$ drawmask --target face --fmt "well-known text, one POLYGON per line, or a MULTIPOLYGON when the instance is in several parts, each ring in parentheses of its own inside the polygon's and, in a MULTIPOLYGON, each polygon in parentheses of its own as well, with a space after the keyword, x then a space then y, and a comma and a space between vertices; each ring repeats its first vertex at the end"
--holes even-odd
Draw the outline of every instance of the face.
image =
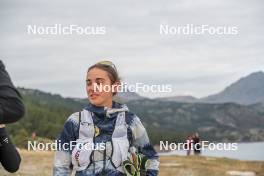
POLYGON ((93 68, 87 73, 86 82, 86 89, 88 97, 89 100, 91 104, 93 104, 97 106, 110 106, 112 105, 112 101, 113 95, 111 88, 112 84, 107 72, 101 69, 97 68, 93 68), (102 87, 103 89, 96 89, 95 85, 102 87), (106 88, 105 90, 104 88, 105 86, 106 88))

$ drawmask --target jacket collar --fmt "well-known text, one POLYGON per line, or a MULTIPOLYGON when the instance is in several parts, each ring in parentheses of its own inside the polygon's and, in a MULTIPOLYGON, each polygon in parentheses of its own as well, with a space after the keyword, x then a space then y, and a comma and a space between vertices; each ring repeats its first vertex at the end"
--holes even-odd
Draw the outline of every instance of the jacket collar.
POLYGON ((101 115, 105 116, 109 118, 113 117, 112 114, 114 114, 118 112, 122 112, 129 111, 128 107, 124 104, 116 103, 118 102, 113 101, 113 105, 112 108, 110 108, 102 106, 97 106, 90 103, 83 109, 85 109, 91 112, 101 115))

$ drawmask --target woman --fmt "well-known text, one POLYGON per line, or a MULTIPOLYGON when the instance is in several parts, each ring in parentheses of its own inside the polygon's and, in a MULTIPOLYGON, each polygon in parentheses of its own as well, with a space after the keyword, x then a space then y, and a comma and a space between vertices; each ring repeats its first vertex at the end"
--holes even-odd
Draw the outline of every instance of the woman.
POLYGON ((74 143, 74 148, 70 148, 61 147, 61 150, 56 151, 54 163, 53 174, 57 176, 66 175, 70 175, 72 170, 72 165, 75 171, 77 176, 100 175, 132 175, 141 173, 145 175, 158 175, 159 158, 156 152, 150 142, 146 131, 138 117, 129 110, 125 104, 120 104, 113 101, 113 97, 117 92, 120 81, 115 65, 109 61, 104 61, 94 64, 88 69, 86 77, 86 87, 89 103, 82 111, 74 113, 68 118, 60 135, 57 141, 60 146, 69 146, 74 143), (108 91, 110 86, 112 91, 108 91), (100 87, 105 89, 100 89, 100 87))

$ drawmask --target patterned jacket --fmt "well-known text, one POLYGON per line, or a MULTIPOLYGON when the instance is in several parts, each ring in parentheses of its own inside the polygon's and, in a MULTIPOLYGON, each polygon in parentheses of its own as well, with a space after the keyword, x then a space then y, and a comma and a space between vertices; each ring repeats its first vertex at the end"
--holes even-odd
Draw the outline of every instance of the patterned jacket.
MULTIPOLYGON (((147 157, 149 161, 147 163, 146 170, 147 168, 146 176, 153 176, 158 175, 159 163, 159 156, 150 143, 147 133, 139 118, 136 115, 129 111, 126 111, 126 122, 128 126, 127 130, 127 134, 128 140, 130 144, 136 147, 137 151, 147 157)), ((115 123, 116 119, 118 113, 114 110, 122 108, 127 106, 113 101, 113 109, 108 109, 103 107, 99 107, 91 104, 89 104, 84 108, 88 111, 93 113, 92 118, 94 123, 100 130, 100 134, 94 138, 94 144, 105 143, 111 141, 111 136, 114 130, 115 123)), ((72 150, 70 148, 66 150, 65 149, 57 150, 55 153, 53 172, 53 176, 69 176, 72 172, 71 156, 72 150)), ((64 125, 63 129, 57 140, 59 145, 68 144, 78 139, 79 131, 79 114, 80 113, 76 112, 69 117, 64 125)), ((103 163, 104 165, 104 169, 108 176, 114 176, 125 175, 114 168, 111 162, 103 162, 95 162, 83 171, 77 171, 75 175, 77 176, 102 175, 103 169, 103 163)))

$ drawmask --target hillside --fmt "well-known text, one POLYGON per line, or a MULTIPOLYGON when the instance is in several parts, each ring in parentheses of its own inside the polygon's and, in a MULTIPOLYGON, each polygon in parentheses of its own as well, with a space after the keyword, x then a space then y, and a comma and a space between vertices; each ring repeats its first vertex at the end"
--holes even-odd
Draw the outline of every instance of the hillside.
POLYGON ((216 141, 264 141, 264 109, 261 104, 257 104, 249 106, 242 105, 231 103, 217 104, 195 103, 181 103, 166 101, 141 100, 139 101, 132 101, 128 103, 131 110, 137 113, 138 116, 141 117, 147 128, 154 131, 160 128, 159 134, 166 138, 166 135, 162 133, 168 131, 184 134, 188 134, 192 132, 198 131, 204 139, 216 141))
MULTIPOLYGON (((182 103, 166 101, 162 101, 146 99, 136 100, 127 102, 129 108, 140 117, 148 132, 151 139, 154 143, 158 144, 160 140, 177 141, 183 141, 191 133, 198 131, 204 140, 219 141, 264 141, 264 110, 263 105, 257 104, 248 106, 231 103, 219 104, 193 103, 182 103)), ((86 105, 87 100, 81 99, 64 98, 59 95, 50 94, 38 90, 26 89, 20 88, 27 110, 24 118, 15 124, 8 125, 8 129, 15 142, 20 145, 25 145, 26 139, 30 137, 33 131, 38 136, 51 139, 55 139, 61 130, 68 116, 74 112, 78 111, 86 105)))
POLYGON ((252 104, 261 102, 264 103, 264 72, 256 72, 240 79, 229 86, 219 93, 214 95, 211 95, 200 100, 205 102, 216 103, 233 102, 241 104, 252 104))

